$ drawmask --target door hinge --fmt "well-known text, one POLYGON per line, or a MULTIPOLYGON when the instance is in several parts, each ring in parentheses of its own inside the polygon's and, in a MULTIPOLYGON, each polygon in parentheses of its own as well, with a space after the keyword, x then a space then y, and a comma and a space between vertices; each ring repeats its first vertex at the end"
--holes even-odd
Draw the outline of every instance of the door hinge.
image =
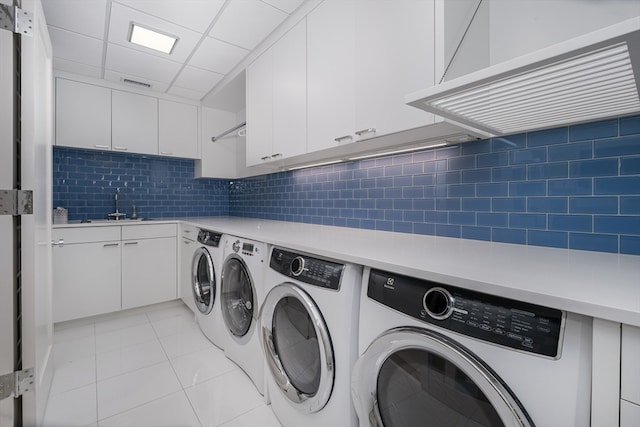
POLYGON ((25 392, 32 391, 34 382, 33 368, 30 368, 14 372, 0 376, 0 400, 2 400, 12 396, 15 398, 22 396, 25 392))
POLYGON ((15 189, 11 190, 0 190, 0 215, 9 215, 16 216, 28 214, 33 214, 33 191, 29 190, 20 190, 15 189))
POLYGON ((34 24, 34 17, 33 12, 23 10, 18 7, 4 4, 0 4, 0 29, 7 30, 22 35, 33 36, 34 24))

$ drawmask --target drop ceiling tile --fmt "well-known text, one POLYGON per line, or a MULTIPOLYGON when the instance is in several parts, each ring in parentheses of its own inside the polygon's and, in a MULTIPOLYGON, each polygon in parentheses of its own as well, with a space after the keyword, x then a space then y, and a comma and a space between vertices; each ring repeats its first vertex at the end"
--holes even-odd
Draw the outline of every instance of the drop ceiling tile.
POLYGON ((225 74, 241 61, 250 51, 207 36, 194 54, 189 63, 189 65, 218 73, 225 74))
POLYGON ((208 91, 194 91, 189 89, 177 87, 178 86, 174 86, 167 92, 170 94, 184 98, 189 99, 196 100, 200 100, 205 96, 208 91))
POLYGON ((174 83, 174 86, 206 93, 218 83, 225 75, 206 70, 189 66, 186 66, 178 76, 174 83))
POLYGON ((74 74, 96 78, 101 78, 101 68, 91 66, 67 60, 61 58, 53 57, 52 65, 54 69, 67 72, 74 74))
POLYGON ((264 2, 269 4, 289 14, 295 11, 305 0, 263 0, 264 2))
POLYGON ((63 30, 53 27, 49 27, 49 34, 51 39, 53 51, 53 56, 67 60, 97 67, 101 67, 102 61, 103 41, 76 33, 63 30))
POLYGON ((109 25, 109 42, 131 49, 161 58, 182 63, 188 58, 194 48, 203 36, 201 34, 169 22, 116 3, 112 3, 110 24, 109 25), (161 32, 175 36, 179 38, 171 54, 167 54, 137 45, 133 44, 128 41, 130 26, 132 22, 140 24, 148 28, 157 30, 161 32))
POLYGON ((168 89, 168 84, 147 79, 142 79, 138 76, 130 75, 123 73, 115 71, 109 70, 105 70, 104 79, 113 82, 121 84, 125 87, 130 87, 142 91, 164 92, 168 89), (127 79, 137 81, 142 81, 151 84, 151 88, 146 88, 142 86, 128 83, 124 83, 124 79, 127 79))
POLYGON ((243 1, 234 1, 230 2, 214 26, 209 35, 213 37, 244 48, 249 50, 253 49, 283 21, 289 15, 259 0, 245 0, 243 1))
POLYGON ((109 42, 106 57, 105 68, 110 70, 124 73, 136 76, 140 79, 154 80, 159 82, 170 83, 181 68, 181 64, 163 59, 156 56, 143 53, 136 50, 126 48, 109 42))
POLYGON ((104 38, 106 9, 107 0, 43 0, 42 3, 48 25, 66 29, 70 31, 101 39, 104 38))
POLYGON ((193 30, 200 33, 204 33, 220 10, 225 0, 166 0, 162 1, 154 0, 121 0, 118 2, 132 8, 193 30))

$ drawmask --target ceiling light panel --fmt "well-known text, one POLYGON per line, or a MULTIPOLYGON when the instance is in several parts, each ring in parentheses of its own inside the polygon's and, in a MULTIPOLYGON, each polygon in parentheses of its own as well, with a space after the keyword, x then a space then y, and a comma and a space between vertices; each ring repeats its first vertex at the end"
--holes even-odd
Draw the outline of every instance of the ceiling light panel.
POLYGON ((134 44, 158 51, 166 54, 170 54, 178 41, 177 37, 162 33, 156 30, 150 29, 135 23, 131 23, 129 37, 129 41, 134 44))
POLYGON ((505 134, 543 127, 551 127, 560 124, 596 119, 640 110, 640 101, 626 42, 552 64, 530 71, 456 93, 444 98, 430 101, 432 106, 452 116, 473 122, 492 133, 505 134))
POLYGON ((122 5, 118 3, 112 2, 108 39, 109 43, 115 44, 147 54, 177 62, 183 63, 189 56, 203 35, 201 34, 170 22, 128 7, 122 5), (129 36, 132 22, 140 25, 148 29, 153 29, 165 34, 176 36, 179 40, 170 55, 133 44, 129 41, 129 36))

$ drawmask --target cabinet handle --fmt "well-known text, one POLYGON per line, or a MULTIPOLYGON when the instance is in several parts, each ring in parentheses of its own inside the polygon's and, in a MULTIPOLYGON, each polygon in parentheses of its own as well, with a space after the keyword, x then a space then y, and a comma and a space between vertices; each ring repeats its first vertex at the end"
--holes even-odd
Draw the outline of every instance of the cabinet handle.
POLYGON ((193 244, 192 243, 192 242, 188 240, 184 239, 186 240, 183 240, 183 243, 187 245, 193 244))
POLYGON ((99 145, 98 144, 94 145, 95 148, 104 149, 109 149, 110 147, 106 145, 99 145))
POLYGON ((339 143, 343 141, 344 140, 348 139, 352 139, 354 138, 350 135, 346 135, 344 136, 338 137, 333 140, 339 143))
POLYGON ((378 131, 374 128, 369 128, 354 132, 357 136, 361 136, 365 134, 371 133, 375 133, 378 131))
POLYGON ((282 156, 282 153, 276 153, 272 155, 271 154, 271 158, 276 158, 282 156))
POLYGON ((59 239, 57 242, 53 240, 51 242, 52 246, 58 246, 63 247, 64 245, 64 241, 63 239, 59 239))
POLYGON ((186 229, 182 231, 185 233, 190 233, 193 231, 191 230, 186 229))
POLYGON ((110 243, 108 244, 104 244, 103 247, 116 247, 120 245, 117 243, 110 243))
POLYGON ((136 245, 140 242, 134 241, 136 242, 124 242, 124 245, 136 245))
POLYGON ((128 151, 128 148, 126 147, 118 146, 114 146, 113 149, 115 150, 124 151, 128 151))
POLYGON ((264 161, 265 160, 269 159, 271 156, 266 156, 259 158, 264 161))
POLYGON ((165 155, 173 155, 173 153, 171 152, 165 151, 161 151, 160 154, 165 155))

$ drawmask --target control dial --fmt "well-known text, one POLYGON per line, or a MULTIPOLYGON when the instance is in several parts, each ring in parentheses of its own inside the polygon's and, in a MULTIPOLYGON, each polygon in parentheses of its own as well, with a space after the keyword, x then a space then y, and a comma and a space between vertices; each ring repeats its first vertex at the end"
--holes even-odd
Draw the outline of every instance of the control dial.
POLYGON ((441 287, 433 287, 424 294, 423 301, 423 307, 429 316, 437 320, 443 320, 447 318, 452 314, 454 307, 454 299, 450 292, 441 287))
POLYGON ((290 267, 291 274, 296 277, 300 276, 305 270, 305 261, 303 257, 299 256, 296 256, 292 261, 290 267))
POLYGON ((234 252, 238 253, 240 249, 241 245, 239 240, 237 240, 232 244, 232 248, 234 252))

